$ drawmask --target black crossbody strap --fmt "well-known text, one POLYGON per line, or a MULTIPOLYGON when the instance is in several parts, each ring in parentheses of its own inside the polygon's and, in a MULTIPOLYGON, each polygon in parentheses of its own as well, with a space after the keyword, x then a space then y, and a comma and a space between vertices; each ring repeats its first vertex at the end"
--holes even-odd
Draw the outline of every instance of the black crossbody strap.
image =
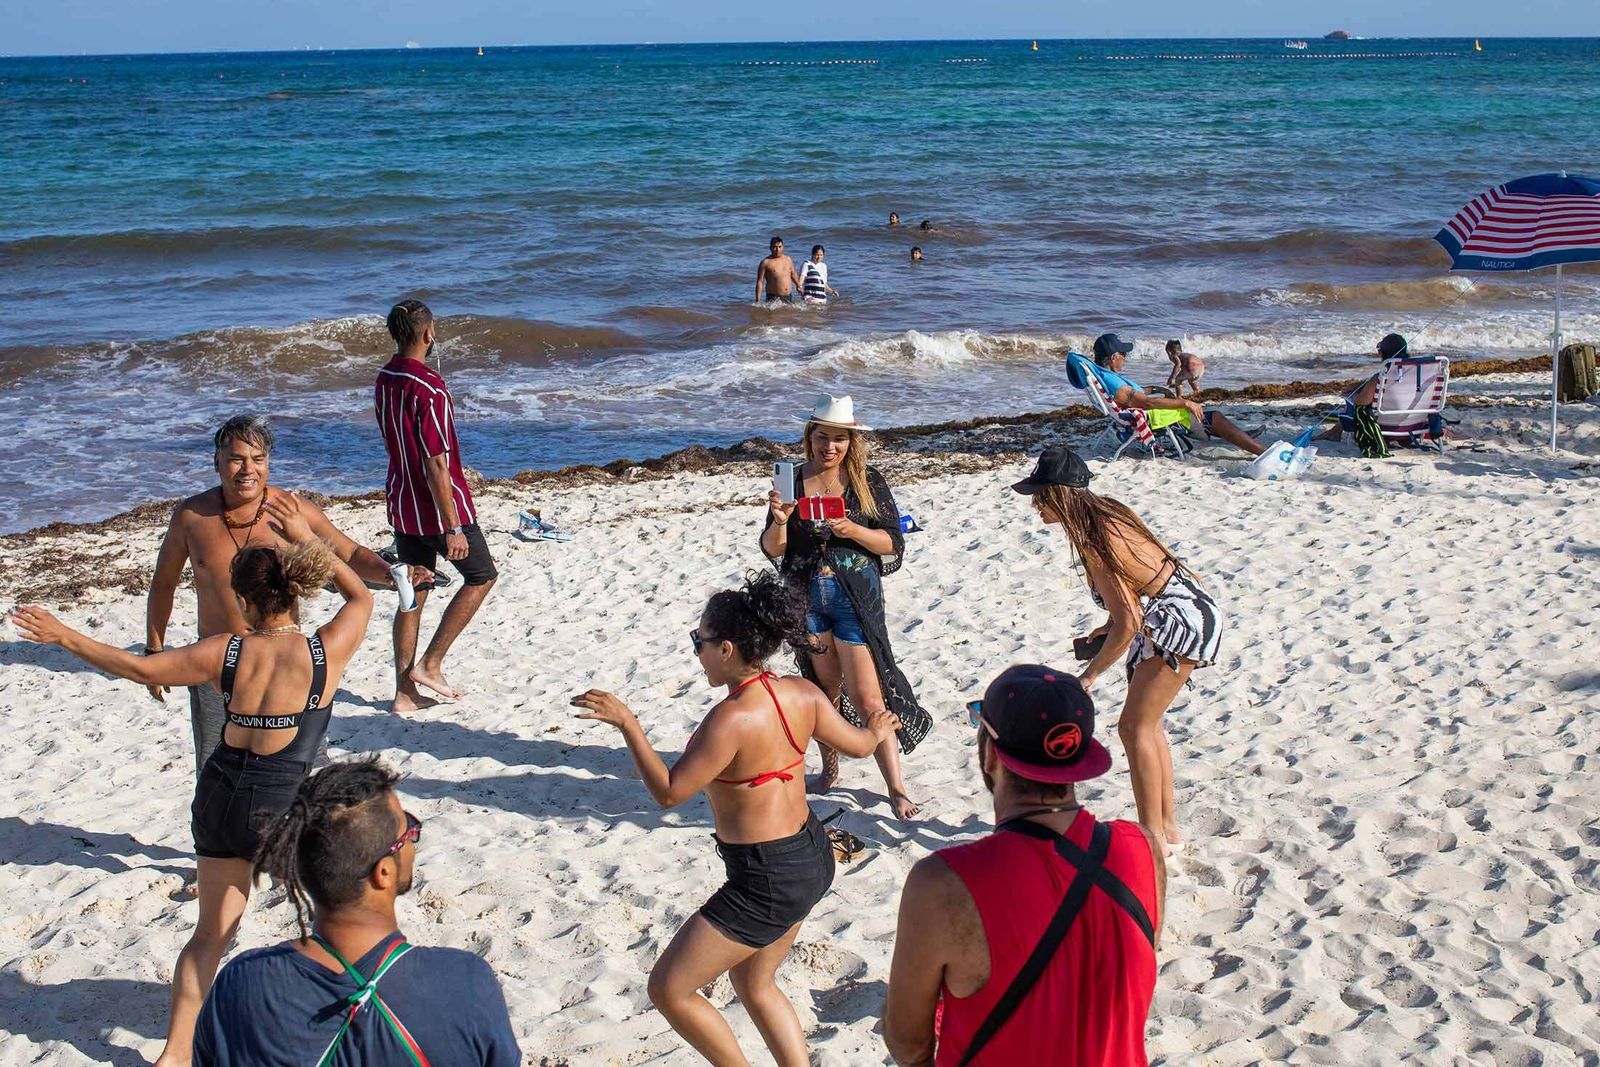
POLYGON ((960 1061, 960 1067, 967 1067, 1008 1020, 1038 981, 1056 953, 1085 903, 1094 883, 1093 872, 1102 867, 1111 842, 1110 827, 1097 822, 1083 865, 1068 857, 1068 862, 1077 867, 1077 873, 1045 932, 1021 968, 978 1029, 960 1061))
MULTIPOLYGON (((1127 913, 1153 948, 1155 944, 1155 927, 1146 909, 1132 889, 1112 872, 1101 865, 1093 870, 1094 883, 1127 913)), ((1050 842, 1062 858, 1075 867, 1082 869, 1088 858, 1087 854, 1072 841, 1044 826, 1024 819, 1006 824, 1003 829, 1050 842)))

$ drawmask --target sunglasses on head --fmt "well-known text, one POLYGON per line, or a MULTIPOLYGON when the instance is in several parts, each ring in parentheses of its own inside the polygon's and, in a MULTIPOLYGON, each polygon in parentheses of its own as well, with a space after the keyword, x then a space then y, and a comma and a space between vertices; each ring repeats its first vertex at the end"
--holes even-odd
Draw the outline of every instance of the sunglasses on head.
POLYGON ((385 859, 395 856, 402 850, 407 841, 414 844, 419 841, 423 822, 409 812, 404 812, 406 827, 399 836, 389 847, 384 854, 374 861, 373 866, 385 859))

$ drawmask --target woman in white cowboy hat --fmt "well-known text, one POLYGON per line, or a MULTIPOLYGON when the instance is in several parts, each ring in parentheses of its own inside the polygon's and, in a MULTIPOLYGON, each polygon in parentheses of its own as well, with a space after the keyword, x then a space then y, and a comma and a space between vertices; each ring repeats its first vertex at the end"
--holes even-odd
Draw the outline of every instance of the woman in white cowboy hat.
MULTIPOLYGON (((910 820, 919 810, 905 789, 899 756, 914 749, 932 726, 931 716, 919 706, 909 684, 896 665, 888 637, 881 578, 900 568, 904 550, 899 511, 884 477, 867 463, 866 426, 856 421, 852 398, 822 395, 809 416, 796 418, 805 423, 803 446, 806 463, 795 468, 793 497, 843 497, 846 516, 824 521, 801 520, 795 503, 784 503, 776 489, 769 494, 767 522, 760 543, 765 556, 776 562, 786 581, 808 601, 807 626, 817 649, 799 655, 801 670, 833 698, 846 697, 840 709, 859 726, 857 709, 870 715, 887 710, 900 719, 899 737, 886 740, 875 752, 896 817, 910 820)), ((820 792, 831 788, 838 776, 838 756, 822 744, 823 772, 813 787, 820 792)))

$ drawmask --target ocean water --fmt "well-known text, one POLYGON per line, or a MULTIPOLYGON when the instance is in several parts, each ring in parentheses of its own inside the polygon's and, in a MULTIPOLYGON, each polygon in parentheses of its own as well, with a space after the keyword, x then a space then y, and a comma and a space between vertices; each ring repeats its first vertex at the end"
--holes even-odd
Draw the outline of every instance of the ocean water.
MULTIPOLYGON (((443 317, 439 355, 456 394, 466 462, 488 474, 658 454, 689 442, 726 443, 757 433, 789 437, 817 391, 853 392, 865 420, 890 425, 1050 408, 1073 400, 1059 356, 1108 328, 1136 340, 1135 377, 1164 380, 1161 341, 1176 336, 1209 361, 1208 385, 1336 376, 1366 362, 1378 336, 1393 328, 1451 356, 1524 356, 1548 344, 1553 276, 1453 277, 1431 236, 1463 202, 1494 183, 1545 170, 1599 173, 1600 113, 1593 105, 1600 40, 1450 40, 1313 41, 1303 53, 1275 41, 1039 41, 783 44, 425 50, 0 60, 0 417, 13 431, 0 459, 0 531, 98 517, 208 483, 210 429, 239 410, 272 414, 280 432, 275 481, 333 492, 378 488, 384 454, 369 408, 372 376, 391 351, 380 318, 395 298, 420 295, 443 317), (841 298, 825 309, 753 306, 755 267, 775 233, 798 260, 822 242, 841 298)), ((1564 289, 1569 330, 1600 336, 1600 274, 1575 270, 1564 289)))

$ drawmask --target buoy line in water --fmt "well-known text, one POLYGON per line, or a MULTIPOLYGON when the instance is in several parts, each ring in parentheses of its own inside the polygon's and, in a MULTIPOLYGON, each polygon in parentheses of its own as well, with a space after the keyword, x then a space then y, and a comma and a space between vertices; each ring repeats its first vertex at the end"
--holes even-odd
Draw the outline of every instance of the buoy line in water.
POLYGON ((1139 61, 1152 60, 1175 61, 1228 61, 1276 58, 1286 60, 1329 59, 1367 59, 1452 58, 1462 55, 1456 52, 1348 53, 1327 53, 1297 52, 1293 54, 1278 55, 1242 54, 1157 54, 1145 56, 1133 55, 1109 55, 1101 58, 1111 61, 1139 61))
POLYGON ((800 61, 766 60, 752 60, 740 61, 739 66, 807 66, 840 65, 877 65, 880 61, 876 59, 832 59, 828 60, 800 61))

